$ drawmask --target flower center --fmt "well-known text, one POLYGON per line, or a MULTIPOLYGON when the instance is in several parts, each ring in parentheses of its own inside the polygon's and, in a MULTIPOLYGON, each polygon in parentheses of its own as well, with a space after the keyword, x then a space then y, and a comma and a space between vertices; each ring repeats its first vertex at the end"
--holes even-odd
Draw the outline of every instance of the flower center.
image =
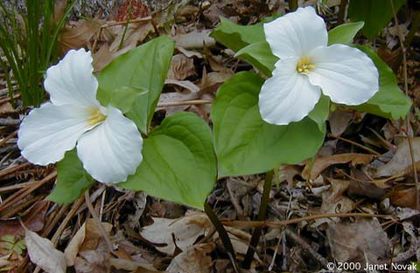
POLYGON ((89 109, 89 116, 88 121, 89 125, 96 125, 100 123, 106 119, 106 116, 101 112, 99 108, 94 107, 94 108, 89 109))
POLYGON ((308 57, 303 57, 301 58, 300 58, 297 64, 296 68, 297 72, 302 74, 306 74, 313 70, 315 67, 315 66, 312 62, 312 60, 308 57))

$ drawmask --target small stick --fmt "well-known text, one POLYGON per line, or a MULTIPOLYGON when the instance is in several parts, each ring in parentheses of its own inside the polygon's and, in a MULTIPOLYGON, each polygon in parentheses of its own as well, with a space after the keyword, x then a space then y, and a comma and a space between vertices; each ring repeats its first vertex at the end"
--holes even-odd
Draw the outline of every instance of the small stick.
POLYGON ((299 237, 296 233, 289 229, 286 229, 286 235, 301 246, 304 250, 308 251, 321 265, 328 269, 327 267, 328 261, 322 256, 313 249, 306 241, 299 237))
POLYGON ((389 218, 389 215, 384 215, 364 213, 328 213, 324 214, 320 214, 286 220, 278 221, 253 221, 221 220, 224 226, 231 226, 240 228, 261 227, 279 228, 283 227, 287 225, 301 223, 299 222, 313 220, 325 218, 332 218, 336 217, 340 218, 355 217, 361 217, 372 218, 376 217, 381 218, 389 218))
POLYGON ((162 103, 160 103, 156 106, 161 108, 166 107, 175 106, 192 105, 199 105, 206 104, 210 104, 213 102, 210 100, 187 100, 183 101, 177 101, 162 103))
POLYGON ((339 136, 334 136, 330 134, 329 133, 329 137, 335 138, 351 144, 367 151, 374 155, 378 156, 382 155, 380 153, 370 148, 360 144, 351 140, 346 139, 339 136))
POLYGON ((112 243, 107 233, 97 215, 95 209, 94 209, 92 204, 90 201, 89 191, 87 189, 85 192, 85 202, 87 206, 89 211, 93 218, 101 233, 103 238, 105 241, 110 252, 113 253, 114 251, 112 243))
MULTIPOLYGON (((416 162, 414 156, 413 142, 413 138, 409 132, 411 127, 408 117, 406 117, 405 120, 407 130, 406 134, 408 142, 410 157, 412 165, 412 169, 416 187, 416 208, 420 211, 420 185, 419 180, 417 174, 416 162)), ((396 26, 397 32, 399 39, 400 46, 402 50, 403 58, 403 67, 404 87, 404 91, 407 96, 408 94, 408 79, 407 64, 406 49, 403 42, 403 36, 399 24, 394 5, 393 0, 390 0, 391 5, 396 26)))

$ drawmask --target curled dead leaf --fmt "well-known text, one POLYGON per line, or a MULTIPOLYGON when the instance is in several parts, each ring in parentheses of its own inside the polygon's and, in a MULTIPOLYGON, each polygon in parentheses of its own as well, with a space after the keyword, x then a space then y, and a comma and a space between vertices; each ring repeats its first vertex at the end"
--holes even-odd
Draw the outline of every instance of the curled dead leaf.
POLYGON ((316 178, 320 175, 322 171, 331 166, 337 164, 342 164, 350 162, 354 165, 366 164, 370 162, 374 157, 374 155, 367 154, 351 153, 343 153, 325 157, 320 157, 316 158, 314 164, 306 164, 306 165, 301 175, 306 179, 312 180, 316 178))
POLYGON ((185 251, 180 254, 173 259, 166 270, 166 272, 171 273, 198 273, 196 272, 205 273, 211 273, 212 260, 209 254, 213 251, 215 247, 215 243, 207 243, 205 244, 200 244, 193 246, 188 247, 185 251))

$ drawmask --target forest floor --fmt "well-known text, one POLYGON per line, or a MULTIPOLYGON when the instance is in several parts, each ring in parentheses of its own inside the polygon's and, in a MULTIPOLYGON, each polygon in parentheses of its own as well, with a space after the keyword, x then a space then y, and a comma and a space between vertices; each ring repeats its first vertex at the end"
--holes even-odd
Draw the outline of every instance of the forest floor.
MULTIPOLYGON (((20 105, 18 92, 12 102, 7 92, 4 72, 0 71, 0 272, 40 272, 36 261, 26 253, 23 224, 29 229, 50 240, 54 247, 43 249, 51 255, 50 263, 57 263, 55 248, 65 253, 68 272, 89 273, 116 272, 189 272, 332 272, 329 263, 353 262, 383 264, 398 263, 402 265, 417 263, 420 271, 420 220, 418 179, 412 170, 420 170, 420 84, 420 35, 416 35, 406 53, 406 61, 400 48, 396 27, 393 21, 374 42, 382 59, 395 71, 403 91, 405 82, 408 87, 407 93, 413 101, 413 109, 406 121, 393 121, 371 115, 350 111, 336 111, 330 116, 327 137, 316 158, 299 164, 282 166, 274 175, 266 219, 262 222, 255 221, 260 207, 265 175, 234 177, 219 180, 207 201, 227 230, 235 252, 232 256, 204 212, 154 198, 142 192, 135 193, 97 183, 88 193, 69 205, 58 205, 46 199, 54 186, 56 171, 54 166, 41 167, 30 164, 21 156, 16 143, 20 120, 27 111, 20 105), (231 264, 243 265, 254 228, 261 228, 262 235, 248 269, 236 268, 231 264), (404 76, 404 66, 408 73, 404 76)), ((210 123, 210 104, 174 105, 173 102, 188 100, 212 101, 219 86, 236 72, 254 69, 249 65, 234 58, 233 52, 217 43, 207 34, 218 25, 220 16, 241 24, 252 24, 276 12, 283 13, 289 9, 285 1, 232 0, 182 1, 151 1, 135 5, 133 23, 125 24, 127 13, 126 0, 107 7, 100 4, 77 8, 60 37, 60 47, 63 53, 72 48, 86 47, 94 52, 94 66, 98 72, 115 57, 144 42, 162 34, 170 35, 176 42, 176 50, 154 120, 157 124, 167 115, 179 111, 195 112, 210 123)), ((337 7, 332 5, 323 18, 332 25, 337 21, 337 7)), ((406 31, 411 17, 402 11, 399 27, 406 31)), ((408 272, 394 269, 386 272, 408 272)))

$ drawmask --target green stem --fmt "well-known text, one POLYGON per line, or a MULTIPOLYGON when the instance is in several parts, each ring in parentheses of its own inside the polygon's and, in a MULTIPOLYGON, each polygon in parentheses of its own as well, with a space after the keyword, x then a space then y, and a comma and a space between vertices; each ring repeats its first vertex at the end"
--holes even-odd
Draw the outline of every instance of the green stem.
MULTIPOLYGON (((257 216, 257 221, 261 221, 265 220, 268 205, 269 201, 269 194, 271 189, 273 177, 273 171, 266 172, 263 190, 259 212, 257 216)), ((255 253, 262 231, 262 227, 256 227, 252 235, 248 249, 242 265, 243 269, 249 269, 255 253)))
POLYGON ((296 10, 297 10, 298 6, 298 0, 289 0, 289 11, 292 12, 296 10))
POLYGON ((220 238, 227 252, 230 261, 235 272, 236 273, 240 273, 239 268, 236 259, 235 251, 234 251, 232 243, 227 232, 221 223, 211 207, 207 202, 205 202, 204 207, 205 212, 214 226, 219 235, 220 238))

